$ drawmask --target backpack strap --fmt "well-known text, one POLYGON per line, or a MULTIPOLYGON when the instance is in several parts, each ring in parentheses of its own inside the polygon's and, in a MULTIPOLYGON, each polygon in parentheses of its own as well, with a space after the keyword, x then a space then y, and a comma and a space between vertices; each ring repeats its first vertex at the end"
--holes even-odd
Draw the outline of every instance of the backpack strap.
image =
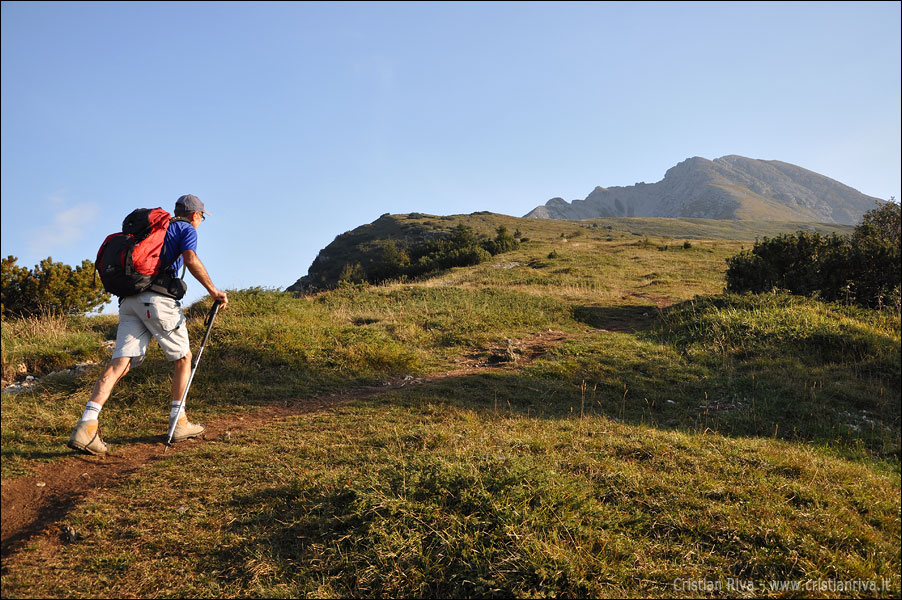
MULTIPOLYGON (((175 222, 185 222, 190 224, 190 220, 183 217, 172 217, 169 221, 169 225, 175 222)), ((161 275, 164 270, 168 271, 171 264, 168 264, 165 256, 161 256, 161 262, 168 265, 163 269, 161 269, 161 275)), ((185 274, 186 264, 183 268, 182 274, 180 278, 183 279, 185 274)), ((163 247, 163 252, 165 252, 165 241, 163 247)), ((171 262, 175 262, 174 260, 171 262)))
MULTIPOLYGON (((184 281, 187 265, 183 263, 183 268, 181 276, 177 276, 170 268, 172 264, 167 264, 167 267, 162 268, 152 284, 148 289, 155 292, 179 299, 184 295, 186 288, 184 281)), ((185 222, 191 224, 189 220, 182 217, 172 217, 169 221, 169 225, 178 221, 185 222)), ((165 256, 161 256, 161 262, 165 264, 167 262, 165 256)), ((162 252, 165 253, 165 241, 162 252)))
MULTIPOLYGON (((174 217, 170 219, 170 226, 174 222, 178 221, 190 223, 190 220, 186 219, 183 217, 174 217)), ((183 261, 183 268, 181 276, 178 278, 183 280, 186 272, 187 266, 183 261)))

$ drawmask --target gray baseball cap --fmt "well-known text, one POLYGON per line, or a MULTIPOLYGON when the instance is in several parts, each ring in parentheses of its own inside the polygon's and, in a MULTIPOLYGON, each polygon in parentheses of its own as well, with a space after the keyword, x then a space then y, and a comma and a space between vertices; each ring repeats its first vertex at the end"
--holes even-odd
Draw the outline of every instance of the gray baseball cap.
POLYGON ((180 196, 175 204, 175 210, 182 210, 192 212, 201 212, 207 215, 212 215, 207 211, 206 211, 203 203, 197 196, 190 194, 180 196))

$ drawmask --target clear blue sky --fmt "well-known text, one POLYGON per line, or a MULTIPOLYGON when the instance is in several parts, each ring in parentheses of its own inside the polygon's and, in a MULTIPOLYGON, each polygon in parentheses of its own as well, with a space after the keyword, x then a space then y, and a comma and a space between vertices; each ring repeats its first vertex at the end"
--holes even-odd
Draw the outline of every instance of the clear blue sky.
MULTIPOLYGON (((484 210, 520 216, 554 196, 581 200, 594 188, 660 181, 668 168, 693 155, 712 159, 729 154, 794 163, 882 199, 900 195, 900 2, 646 3, 482 3, 2 2, 2 256, 15 255, 28 268, 47 257, 73 265, 94 256, 100 243, 132 208, 161 206, 169 211, 179 194, 198 194, 213 215, 200 227, 198 252, 219 288, 285 288, 306 272, 318 251, 344 232, 388 213, 460 214, 484 210)), ((205 291, 189 276, 189 302, 205 291)))

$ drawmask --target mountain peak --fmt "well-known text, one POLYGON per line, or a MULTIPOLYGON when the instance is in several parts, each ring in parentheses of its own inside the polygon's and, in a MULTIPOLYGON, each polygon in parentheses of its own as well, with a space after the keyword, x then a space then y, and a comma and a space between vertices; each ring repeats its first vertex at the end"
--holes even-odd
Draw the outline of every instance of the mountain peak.
POLYGON ((688 158, 667 170, 664 179, 656 183, 611 188, 597 187, 583 200, 568 203, 557 197, 524 216, 535 218, 576 219, 631 216, 640 217, 707 218, 740 220, 799 221, 846 224, 857 224, 863 214, 882 201, 820 174, 782 161, 753 159, 737 155, 728 155, 712 160, 697 156, 688 158))

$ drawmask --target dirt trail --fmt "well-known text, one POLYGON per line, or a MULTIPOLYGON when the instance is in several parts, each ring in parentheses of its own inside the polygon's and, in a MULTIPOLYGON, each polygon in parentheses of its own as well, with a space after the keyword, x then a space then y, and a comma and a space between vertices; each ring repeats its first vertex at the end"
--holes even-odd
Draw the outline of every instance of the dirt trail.
MULTIPOLYGON (((25 544, 39 536, 59 544, 65 535, 59 524, 74 508, 98 491, 116 487, 143 468, 161 459, 173 456, 202 444, 204 440, 191 440, 173 445, 164 453, 164 439, 160 436, 114 447, 108 455, 101 457, 75 454, 71 457, 34 467, 34 475, 2 481, 2 572, 6 572, 8 562, 25 544)), ((507 347, 468 357, 459 369, 418 378, 408 377, 392 380, 378 387, 358 388, 326 397, 287 400, 276 406, 263 407, 253 412, 222 416, 207 422, 206 439, 219 439, 223 436, 251 431, 283 418, 325 410, 358 400, 370 398, 411 385, 424 385, 451 378, 463 377, 488 370, 515 369, 541 356, 552 347, 578 335, 549 331, 527 339, 508 342, 507 347)))

